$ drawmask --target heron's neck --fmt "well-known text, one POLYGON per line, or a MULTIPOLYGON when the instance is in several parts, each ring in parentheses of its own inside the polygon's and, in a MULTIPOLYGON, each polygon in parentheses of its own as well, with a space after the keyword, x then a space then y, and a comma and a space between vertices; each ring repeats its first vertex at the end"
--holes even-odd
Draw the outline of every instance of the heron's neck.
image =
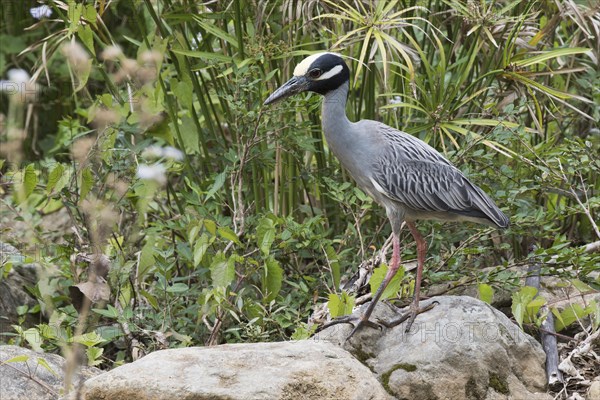
POLYGON ((324 133, 328 136, 342 135, 350 124, 350 122, 347 117, 345 109, 347 101, 347 97, 349 89, 349 82, 346 82, 334 90, 327 92, 324 96, 322 108, 322 125, 324 133))

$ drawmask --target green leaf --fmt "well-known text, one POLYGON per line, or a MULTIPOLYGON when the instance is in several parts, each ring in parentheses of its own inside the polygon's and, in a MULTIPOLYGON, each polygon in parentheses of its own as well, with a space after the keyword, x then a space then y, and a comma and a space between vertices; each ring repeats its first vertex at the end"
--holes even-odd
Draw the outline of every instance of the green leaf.
POLYGON ((334 293, 329 294, 328 300, 328 308, 330 312, 332 318, 351 314, 353 310, 355 302, 355 297, 350 295, 346 292, 342 292, 340 297, 334 293))
POLYGON ((156 297, 150 293, 142 289, 140 289, 140 293, 148 302, 155 310, 159 310, 160 307, 159 306, 158 301, 156 297))
POLYGON ((88 361, 88 366, 95 366, 100 365, 103 361, 103 360, 99 358, 102 356, 104 348, 100 347, 90 347, 86 349, 86 353, 88 361))
POLYGON ((94 346, 103 342, 105 342, 105 339, 95 331, 94 331, 72 337, 72 342, 82 344, 87 347, 94 346))
POLYGON ((4 361, 1 362, 5 363, 26 362, 31 358, 27 355, 18 355, 20 356, 16 356, 8 360, 4 361))
POLYGON ((578 279, 571 279, 570 281, 573 286, 581 293, 594 292, 594 289, 580 280, 578 279))
POLYGON ((540 63, 544 61, 562 56, 580 54, 585 53, 591 51, 591 49, 574 47, 571 48, 554 49, 532 57, 526 59, 512 62, 518 67, 524 67, 540 63))
POLYGON ((189 57, 202 59, 208 61, 212 61, 231 62, 234 58, 219 53, 215 53, 199 51, 188 50, 178 49, 172 49, 173 53, 187 56, 189 57))
POLYGON ((39 357, 37 360, 38 365, 40 365, 49 372, 56 377, 58 377, 58 375, 50 366, 47 361, 43 358, 39 357))
POLYGON ((574 96, 573 94, 564 92, 551 88, 529 78, 519 73, 509 71, 505 71, 503 74, 510 77, 517 81, 519 81, 525 85, 533 88, 534 89, 538 90, 544 94, 553 96, 558 98, 562 100, 573 98, 574 96))
POLYGON ((194 244, 193 255, 194 265, 197 266, 201 263, 207 250, 212 242, 210 237, 205 233, 203 233, 194 244))
MULTIPOLYGON (((190 155, 199 153, 200 149, 199 137, 199 133, 196 125, 194 121, 190 117, 186 115, 181 117, 181 124, 180 128, 181 135, 181 139, 184 143, 179 143, 180 147, 184 150, 185 153, 190 155)), ((173 136, 176 136, 175 132, 175 128, 172 128, 173 136)), ((178 122, 171 122, 175 124, 178 122)))
POLYGON ((224 40, 237 49, 239 47, 239 43, 237 41, 234 36, 223 30, 219 28, 213 23, 205 21, 198 15, 194 15, 194 19, 198 24, 200 26, 204 29, 209 33, 220 39, 224 40))
POLYGON ((80 202, 84 200, 92 188, 94 183, 94 178, 89 166, 82 170, 81 174, 80 195, 80 202))
POLYGON ((154 241, 154 237, 148 236, 145 244, 140 252, 138 260, 137 279, 139 283, 143 282, 147 274, 150 270, 155 264, 154 252, 155 246, 154 241))
POLYGON ((223 239, 231 241, 239 245, 241 244, 237 236, 233 230, 231 228, 227 227, 219 227, 217 231, 218 233, 223 239))
POLYGON ((116 319, 119 317, 119 313, 117 309, 113 306, 109 304, 108 306, 107 304, 107 309, 104 309, 92 308, 92 311, 103 316, 108 317, 106 318, 116 319))
POLYGON ((77 69, 76 80, 76 86, 74 90, 76 93, 86 87, 87 82, 92 69, 92 64, 93 60, 91 59, 82 62, 83 65, 77 69))
POLYGON ((212 282, 215 287, 226 287, 232 282, 235 277, 235 260, 231 256, 228 260, 221 252, 214 257, 212 265, 210 266, 211 276, 212 282))
POLYGON ((535 287, 526 286, 521 288, 518 292, 513 293, 512 298, 512 312, 515 319, 522 329, 522 324, 527 312, 527 306, 533 299, 537 294, 538 291, 535 287))
POLYGON ((299 340, 305 340, 310 338, 315 332, 318 327, 316 323, 309 326, 307 323, 301 323, 296 326, 296 327, 290 339, 294 341, 299 340))
POLYGON ((80 26, 78 30, 78 35, 81 40, 90 52, 95 55, 94 43, 93 38, 93 33, 91 28, 89 25, 80 26))
POLYGON ((540 310, 540 308, 546 304, 546 300, 542 297, 538 296, 527 304, 526 309, 526 317, 527 317, 526 321, 532 323, 536 321, 536 317, 540 310))
POLYGON ((581 305, 576 303, 572 303, 559 314, 560 316, 555 323, 555 327, 557 332, 561 331, 561 330, 579 320, 583 319, 594 311, 593 307, 589 306, 584 309, 581 305))
POLYGON ((523 304, 521 303, 514 303, 513 301, 512 308, 512 313, 516 321, 522 329, 522 325, 525 313, 523 304))
POLYGON ((46 188, 46 192, 49 194, 56 188, 56 192, 58 192, 63 188, 61 187, 55 187, 60 180, 64 173, 64 167, 61 163, 57 163, 50 173, 48 177, 48 182, 46 188))
POLYGON ((94 6, 95 5, 90 4, 85 6, 82 10, 82 14, 84 19, 91 23, 93 25, 95 25, 97 20, 97 12, 94 6))
POLYGON ((193 98, 193 88, 190 82, 180 81, 182 82, 176 81, 174 78, 171 84, 172 89, 179 103, 184 107, 188 109, 192 108, 193 98))
POLYGON ((38 180, 34 165, 30 164, 24 169, 23 181, 23 185, 25 198, 28 198, 33 192, 38 182, 38 180))
POLYGON ((489 304, 491 304, 493 300, 494 295, 494 291, 492 287, 490 285, 483 283, 482 283, 478 285, 479 293, 479 299, 489 304))
POLYGON ((341 273, 341 269, 337 254, 331 245, 325 246, 325 251, 327 256, 332 275, 334 288, 339 288, 340 284, 341 273))
MULTIPOLYGON (((381 297, 381 300, 387 299, 392 297, 397 294, 401 287, 401 283, 405 273, 404 267, 400 266, 397 272, 388 284, 381 297)), ((372 294, 374 295, 387 274, 388 268, 387 264, 380 264, 382 265, 374 270, 369 282, 372 294)))
POLYGON ((34 328, 30 328, 22 332, 22 335, 34 351, 39 352, 43 352, 43 350, 41 346, 42 342, 42 338, 40 334, 37 329, 34 328))
POLYGON ((256 230, 257 234, 257 243, 259 248, 264 256, 266 257, 269 255, 271 247, 276 235, 275 224, 273 220, 267 216, 261 219, 257 226, 256 230))
POLYGON ((199 221, 189 228, 188 233, 188 238, 189 244, 193 246, 196 238, 202 227, 202 221, 199 221))
POLYGON ((188 291, 189 289, 188 285, 182 282, 177 282, 172 285, 168 286, 167 285, 166 291, 170 293, 183 293, 188 291))
POLYGON ((69 33, 74 33, 77 31, 82 13, 82 4, 78 4, 73 1, 68 1, 68 20, 70 24, 69 27, 69 33))
POLYGON ((264 300, 265 302, 269 302, 276 298, 281 288, 283 279, 283 270, 279 264, 279 262, 273 258, 268 258, 264 264, 263 290, 264 300))
POLYGON ((215 194, 218 191, 222 188, 226 180, 228 172, 224 171, 216 176, 213 184, 207 193, 204 199, 204 201, 206 201, 212 198, 215 194))
POLYGON ((217 235, 216 234, 217 228, 215 221, 207 219, 206 218, 203 222, 204 226, 209 233, 213 236, 217 235))

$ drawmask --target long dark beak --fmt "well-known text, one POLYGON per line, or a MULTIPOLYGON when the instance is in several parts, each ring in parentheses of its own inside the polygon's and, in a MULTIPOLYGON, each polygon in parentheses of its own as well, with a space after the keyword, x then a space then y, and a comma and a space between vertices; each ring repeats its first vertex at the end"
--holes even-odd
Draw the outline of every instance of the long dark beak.
POLYGON ((308 79, 303 76, 298 77, 294 76, 283 85, 274 92, 265 100, 264 105, 268 105, 284 99, 291 96, 302 92, 308 90, 310 83, 308 79))

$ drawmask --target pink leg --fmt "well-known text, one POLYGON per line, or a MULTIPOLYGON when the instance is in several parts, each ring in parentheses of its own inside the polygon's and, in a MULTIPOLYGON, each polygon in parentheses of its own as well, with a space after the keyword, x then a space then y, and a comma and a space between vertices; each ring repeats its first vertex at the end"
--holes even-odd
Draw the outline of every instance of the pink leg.
POLYGON ((396 274, 400 264, 400 250, 399 237, 394 233, 392 240, 393 248, 392 259, 385 277, 378 288, 365 313, 360 317, 360 321, 354 328, 346 340, 348 340, 359 329, 362 324, 368 324, 368 321, 378 301, 388 285, 395 275, 396 274))
POLYGON ((415 285, 414 296, 414 300, 415 304, 418 308, 422 275, 425 259, 426 253, 426 243, 425 241, 413 222, 407 222, 406 223, 412 235, 416 242, 417 250, 417 269, 415 285))
POLYGON ((419 309, 420 290, 422 275, 426 252, 426 242, 416 228, 413 222, 407 222, 407 224, 417 244, 417 260, 418 264, 416 276, 414 299, 410 306, 409 311, 400 317, 389 322, 379 321, 380 324, 368 321, 378 301, 393 278, 396 274, 400 264, 400 249, 399 236, 395 233, 392 239, 393 249, 392 258, 386 275, 383 281, 382 281, 366 311, 359 317, 351 315, 336 319, 320 327, 318 331, 340 323, 357 323, 346 340, 350 339, 363 325, 375 328, 381 328, 381 325, 391 328, 398 325, 408 319, 406 331, 409 331, 417 315, 433 308, 436 303, 436 301, 423 308, 419 309))
POLYGON ((417 315, 433 308, 437 302, 434 302, 423 308, 419 309, 420 291, 421 283, 426 251, 426 243, 425 241, 413 222, 405 221, 410 231, 416 242, 417 250, 417 269, 415 283, 414 298, 409 308, 409 312, 403 315, 398 319, 387 322, 379 321, 385 326, 390 328, 396 326, 405 321, 408 320, 405 332, 409 331, 417 315))
POLYGON ((381 328, 381 325, 370 321, 368 321, 378 301, 388 285, 397 272, 400 264, 400 245, 398 235, 394 234, 392 239, 393 249, 392 259, 385 277, 378 288, 366 311, 359 317, 351 315, 338 318, 320 327, 318 331, 340 323, 356 323, 356 324, 346 340, 350 339, 360 328, 364 325, 374 328, 381 328))

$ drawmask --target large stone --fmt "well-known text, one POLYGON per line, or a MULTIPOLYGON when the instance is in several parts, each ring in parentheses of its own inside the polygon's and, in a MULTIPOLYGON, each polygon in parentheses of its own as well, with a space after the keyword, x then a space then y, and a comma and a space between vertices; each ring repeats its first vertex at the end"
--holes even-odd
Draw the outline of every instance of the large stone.
POLYGON ((141 359, 91 379, 84 384, 85 400, 154 400, 167 399, 272 400, 319 400, 323 399, 340 400, 350 399, 361 400, 385 400, 391 398, 370 371, 350 354, 339 347, 325 342, 301 341, 293 342, 243 344, 230 344, 213 347, 172 349, 154 352, 141 359))
MULTIPOLYGON (((64 381, 65 359, 59 355, 53 354, 37 353, 31 350, 15 346, 5 345, 0 347, 0 400, 57 400, 64 392, 64 381)), ((77 383, 103 372, 99 369, 91 367, 83 367, 73 381, 77 383)))
MULTIPOLYGON (((530 336, 524 333, 503 314, 482 301, 466 296, 441 296, 434 299, 439 302, 431 311, 418 315, 409 333, 405 333, 405 323, 391 329, 380 330, 365 327, 348 341, 344 342, 352 327, 347 324, 335 325, 319 333, 314 340, 329 341, 342 346, 353 354, 372 370, 386 389, 398 399, 425 400, 462 399, 492 400, 501 399, 550 399, 545 392, 546 379, 544 367, 545 355, 539 343, 530 336)), ((390 319, 397 316, 389 306, 381 303, 377 306, 371 319, 390 319)), ((421 301, 421 306, 429 304, 433 300, 421 301)))

